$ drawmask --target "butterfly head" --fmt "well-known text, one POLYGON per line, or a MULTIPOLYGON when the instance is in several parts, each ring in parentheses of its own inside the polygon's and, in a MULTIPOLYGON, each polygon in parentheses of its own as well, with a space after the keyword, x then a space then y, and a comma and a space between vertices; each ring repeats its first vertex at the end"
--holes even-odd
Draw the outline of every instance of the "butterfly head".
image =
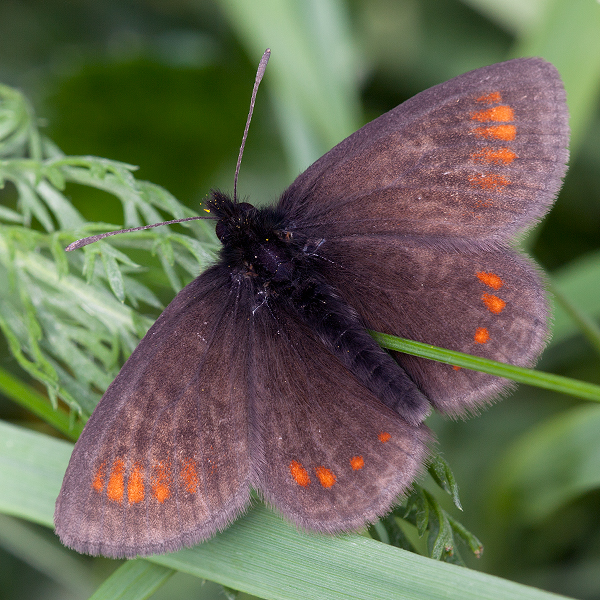
POLYGON ((208 203, 209 212, 217 218, 216 234, 223 245, 222 258, 237 272, 257 280, 257 283, 284 282, 293 278, 295 270, 295 251, 294 236, 285 227, 282 219, 276 209, 268 208, 258 209, 246 202, 234 202, 228 195, 215 191, 208 203))

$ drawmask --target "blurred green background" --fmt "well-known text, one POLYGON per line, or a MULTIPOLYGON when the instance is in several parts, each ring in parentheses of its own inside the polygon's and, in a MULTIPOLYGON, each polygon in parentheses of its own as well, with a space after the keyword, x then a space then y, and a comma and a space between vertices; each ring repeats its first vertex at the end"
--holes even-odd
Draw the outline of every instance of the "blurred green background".
MULTIPOLYGON (((471 69, 517 56, 540 55, 555 63, 566 83, 573 135, 570 170, 554 210, 524 243, 562 294, 589 319, 600 317, 600 5, 593 0, 250 0, 126 0, 122 1, 48 0, 3 0, 0 4, 0 82, 20 88, 32 102, 48 136, 67 154, 99 155, 140 166, 136 176, 163 186, 195 211, 212 186, 230 191, 257 61, 267 46, 273 55, 261 88, 240 174, 238 192, 255 203, 272 202, 300 171, 355 129, 423 89, 471 69)), ((596 406, 522 385, 517 392, 473 420, 453 423, 434 417, 429 421, 458 480, 464 511, 459 518, 484 542, 485 554, 470 567, 577 598, 600 598, 600 416, 596 406)), ((0 521, 0 598, 85 598, 111 569, 110 561, 79 558, 96 580, 73 577, 70 589, 30 564, 38 562, 11 550, 11 521, 0 521)), ((599 341, 592 328, 584 336, 563 309, 557 306, 554 337, 538 368, 600 384, 599 341)), ((123 223, 119 201, 73 184, 66 192, 88 220, 123 223)), ((223 597, 221 587, 178 574, 153 597, 223 597)), ((0 418, 39 427, 26 412, 0 397, 0 418)), ((1 340, 2 365, 28 381, 11 359, 5 340, 1 340)), ((16 193, 9 186, 0 193, 0 202, 13 207, 16 193)), ((58 543, 47 530, 48 543, 58 543)))

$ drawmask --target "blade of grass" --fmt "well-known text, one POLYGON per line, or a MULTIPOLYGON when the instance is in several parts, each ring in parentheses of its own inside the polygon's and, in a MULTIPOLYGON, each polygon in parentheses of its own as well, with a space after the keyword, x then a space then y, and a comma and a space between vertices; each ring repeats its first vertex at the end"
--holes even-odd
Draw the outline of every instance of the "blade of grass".
POLYGON ((154 592, 164 585, 175 572, 173 569, 165 567, 142 560, 135 560, 126 562, 121 566, 109 577, 103 583, 88 600, 144 600, 154 594, 154 592))
POLYGON ((594 401, 600 402, 600 386, 593 384, 553 374, 499 362, 475 356, 389 335, 371 331, 370 333, 379 344, 386 348, 421 357, 503 377, 522 383, 594 401))

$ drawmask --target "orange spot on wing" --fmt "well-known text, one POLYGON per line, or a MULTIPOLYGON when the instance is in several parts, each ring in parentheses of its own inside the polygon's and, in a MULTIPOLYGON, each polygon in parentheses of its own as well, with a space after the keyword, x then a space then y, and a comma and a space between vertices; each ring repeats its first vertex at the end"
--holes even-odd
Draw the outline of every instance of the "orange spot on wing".
POLYGON ((502 105, 471 113, 471 119, 480 122, 510 122, 514 121, 514 112, 510 106, 506 105, 502 105))
POLYGON ((497 91, 478 97, 475 102, 477 102, 488 104, 498 103, 502 100, 500 92, 497 91))
POLYGON ((292 460, 289 467, 292 477, 297 484, 303 487, 307 487, 310 483, 310 478, 306 469, 296 460, 292 460))
POLYGON ((493 273, 477 272, 476 275, 484 284, 496 290, 500 289, 504 283, 502 279, 497 275, 493 273))
POLYGON ((330 470, 325 467, 321 466, 315 469, 315 472, 322 486, 326 488, 330 488, 334 485, 336 481, 336 477, 334 473, 330 470))
POLYGON ((485 147, 472 154, 472 159, 478 162, 483 162, 508 165, 516 158, 518 157, 517 154, 508 148, 493 149, 489 147, 485 147))
POLYGON ((92 488, 101 493, 104 487, 104 482, 106 467, 106 463, 105 461, 100 464, 97 470, 92 483, 92 488))
POLYGON ((486 328, 482 327, 478 327, 476 331, 474 337, 475 342, 483 344, 487 343, 490 337, 489 332, 486 328))
POLYGON ((378 438, 380 442, 385 443, 391 439, 391 434, 390 434, 387 432, 381 432, 378 434, 378 438))
POLYGON ((494 295, 483 292, 482 300, 489 311, 495 314, 500 314, 507 304, 500 298, 494 295))
POLYGON ((152 486, 152 493, 158 502, 162 503, 168 499, 171 495, 171 488, 170 490, 171 483, 170 470, 167 464, 161 461, 153 467, 152 486))
POLYGON ((124 496, 124 478, 125 464, 122 459, 115 459, 112 465, 107 487, 107 495, 110 500, 121 502, 124 496))
POLYGON ((461 368, 460 366, 459 366, 454 365, 452 368, 457 371, 462 369, 461 368))
POLYGON ((480 187, 485 190, 490 190, 497 191, 501 188, 512 183, 509 179, 500 175, 491 174, 487 175, 474 175, 468 178, 471 185, 480 187))
POLYGON ((511 141, 515 139, 516 135, 516 127, 513 125, 497 125, 499 126, 479 127, 474 130, 475 134, 486 139, 496 139, 504 141, 511 141))
POLYGON ((183 483, 183 487, 189 494, 195 494, 199 486, 199 479, 195 462, 191 459, 188 458, 183 460, 182 464, 182 468, 180 472, 180 477, 183 483))
POLYGON ((364 460, 362 456, 355 456, 350 459, 350 464, 352 469, 355 470, 359 470, 363 468, 364 466, 364 460))
POLYGON ((129 503, 137 503, 143 501, 145 494, 145 488, 144 483, 143 470, 141 466, 136 464, 128 479, 127 490, 129 503))

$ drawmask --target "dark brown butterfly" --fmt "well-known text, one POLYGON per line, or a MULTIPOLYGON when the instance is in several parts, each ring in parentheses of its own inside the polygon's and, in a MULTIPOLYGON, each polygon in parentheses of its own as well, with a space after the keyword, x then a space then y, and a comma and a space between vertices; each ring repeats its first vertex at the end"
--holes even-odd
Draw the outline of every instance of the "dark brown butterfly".
POLYGON ((157 320, 102 398, 76 445, 56 504, 55 525, 62 542, 80 552, 118 557, 171 551, 202 541, 228 525, 249 503, 250 488, 256 488, 268 503, 300 527, 325 532, 356 530, 388 511, 396 499, 407 490, 426 462, 429 434, 423 422, 431 406, 450 416, 463 416, 490 402, 509 383, 496 377, 381 349, 366 332, 368 328, 518 365, 531 365, 545 346, 548 307, 537 270, 528 258, 510 248, 515 236, 544 216, 560 187, 567 161, 568 117, 562 84, 555 67, 540 59, 519 59, 475 70, 423 92, 357 131, 308 168, 283 194, 275 207, 258 209, 215 191, 207 204, 223 247, 219 261, 182 290, 157 320))

